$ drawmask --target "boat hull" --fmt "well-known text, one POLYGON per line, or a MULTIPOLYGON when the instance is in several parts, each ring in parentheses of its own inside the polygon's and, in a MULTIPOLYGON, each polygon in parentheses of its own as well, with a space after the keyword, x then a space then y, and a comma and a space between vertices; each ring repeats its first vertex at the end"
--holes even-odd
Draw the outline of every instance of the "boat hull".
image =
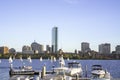
POLYGON ((29 71, 20 71, 16 70, 18 71, 10 70, 9 73, 11 75, 34 75, 35 72, 33 70, 29 71))
POLYGON ((101 79, 97 78, 99 79, 96 78, 94 79, 90 79, 93 80, 109 80, 111 79, 100 78, 101 79))

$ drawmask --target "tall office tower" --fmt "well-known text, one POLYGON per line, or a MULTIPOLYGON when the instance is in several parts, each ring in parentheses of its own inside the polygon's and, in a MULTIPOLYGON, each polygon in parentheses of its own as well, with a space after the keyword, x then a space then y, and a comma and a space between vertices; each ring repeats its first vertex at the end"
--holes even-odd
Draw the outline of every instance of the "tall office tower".
POLYGON ((111 51, 111 47, 109 43, 104 43, 106 44, 100 44, 99 47, 99 53, 104 54, 109 54, 111 51))
POLYGON ((117 45, 115 49, 117 54, 120 54, 120 45, 117 45))
POLYGON ((90 51, 89 43, 85 42, 82 42, 81 45, 81 51, 84 53, 88 52, 89 51, 90 51))
POLYGON ((58 47, 58 28, 57 27, 53 27, 52 30, 52 51, 53 53, 57 53, 58 47))

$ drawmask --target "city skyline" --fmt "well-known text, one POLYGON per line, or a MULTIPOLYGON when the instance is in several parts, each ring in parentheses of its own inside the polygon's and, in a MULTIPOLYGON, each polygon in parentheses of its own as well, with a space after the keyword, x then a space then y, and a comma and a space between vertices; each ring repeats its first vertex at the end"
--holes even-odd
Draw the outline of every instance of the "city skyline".
POLYGON ((98 45, 102 43, 111 43, 111 47, 112 51, 115 50, 116 45, 120 45, 120 39, 119 35, 120 29, 120 9, 120 4, 119 6, 120 0, 69 0, 20 0, 1 0, 0 3, 0 11, 1 9, 0 18, 0 29, 1 27, 0 35, 1 33, 0 42, 0 46, 7 46, 11 48, 15 48, 17 51, 21 51, 23 45, 27 45, 31 44, 34 40, 39 43, 44 45, 50 45, 52 44, 51 39, 51 31, 52 27, 56 26, 59 28, 58 49, 62 48, 64 52, 65 51, 69 51, 73 53, 75 49, 81 50, 81 44, 82 42, 86 42, 90 43, 90 49, 98 51, 98 45))

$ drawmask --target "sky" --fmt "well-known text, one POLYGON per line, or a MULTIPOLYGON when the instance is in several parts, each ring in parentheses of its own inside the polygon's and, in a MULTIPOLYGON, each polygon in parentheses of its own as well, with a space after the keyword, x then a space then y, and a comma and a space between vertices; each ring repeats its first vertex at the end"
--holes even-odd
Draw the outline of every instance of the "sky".
POLYGON ((0 46, 7 46, 10 48, 14 48, 18 51, 22 50, 23 45, 31 45, 31 43, 35 41, 45 46, 47 45, 51 45, 52 29, 55 26, 59 27, 58 28, 58 45, 59 49, 63 49, 63 51, 74 52, 75 49, 80 50, 81 50, 81 44, 82 42, 86 42, 90 43, 90 49, 98 51, 98 45, 102 43, 111 43, 111 50, 115 50, 116 45, 120 45, 120 0, 0 0, 0 46))

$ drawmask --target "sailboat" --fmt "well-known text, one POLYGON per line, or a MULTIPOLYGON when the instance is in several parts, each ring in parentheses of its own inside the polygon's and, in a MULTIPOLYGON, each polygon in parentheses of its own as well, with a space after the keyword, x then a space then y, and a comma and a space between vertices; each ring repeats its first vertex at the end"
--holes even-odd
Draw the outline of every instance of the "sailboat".
POLYGON ((69 61, 69 58, 67 58, 67 61, 69 61))
POLYGON ((11 55, 9 58, 9 63, 12 63, 13 61, 11 55))
POLYGON ((23 61, 22 56, 20 57, 20 61, 23 61))
POLYGON ((51 56, 50 60, 51 58, 51 62, 53 62, 53 57, 51 56))
POLYGON ((1 60, 0 58, 0 62, 1 64, 1 60))
POLYGON ((29 62, 32 62, 31 56, 30 56, 27 58, 29 62))
POLYGON ((51 62, 55 62, 56 60, 57 59, 53 56, 51 56, 51 62))
POLYGON ((49 58, 48 59, 49 61, 49 58))
POLYGON ((56 60, 55 56, 53 59, 54 63, 56 60))
POLYGON ((42 57, 40 57, 40 61, 42 61, 42 57))

